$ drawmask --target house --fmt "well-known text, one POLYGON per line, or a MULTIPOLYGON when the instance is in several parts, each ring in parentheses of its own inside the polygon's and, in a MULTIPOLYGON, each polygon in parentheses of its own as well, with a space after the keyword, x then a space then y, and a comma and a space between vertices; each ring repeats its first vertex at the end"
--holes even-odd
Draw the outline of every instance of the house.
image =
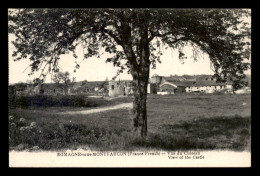
POLYGON ((118 80, 120 81, 109 81, 109 96, 111 97, 124 96, 128 96, 133 94, 133 88, 132 81, 128 80, 120 80, 122 81, 118 80))
POLYGON ((177 76, 173 76, 167 77, 155 75, 149 80, 148 91, 148 93, 161 94, 172 94, 181 93, 202 92, 207 93, 220 92, 222 91, 226 93, 231 92, 232 92, 232 83, 230 82, 220 83, 215 80, 217 79, 212 78, 212 76, 203 75, 200 77, 198 76, 194 78, 190 77, 188 78, 177 76))
POLYGON ((206 93, 223 92, 228 93, 232 92, 232 83, 228 82, 224 83, 219 83, 213 80, 206 80, 202 81, 199 81, 186 87, 186 92, 202 92, 206 93))
POLYGON ((188 81, 178 81, 170 80, 166 80, 164 81, 159 85, 159 89, 158 94, 171 94, 182 93, 186 92, 186 87, 192 84, 192 82, 188 81), (166 92, 168 93, 165 93, 166 92))
POLYGON ((82 82, 77 82, 72 85, 71 90, 71 94, 80 94, 96 96, 99 95, 104 95, 102 96, 108 95, 108 82, 106 81, 80 81, 82 82))
POLYGON ((39 92, 38 88, 36 87, 32 84, 20 83, 16 83, 18 84, 9 85, 8 91, 9 89, 9 94, 11 94, 19 96, 24 95, 29 95, 38 94, 39 92))
MULTIPOLYGON (((40 86, 35 87, 39 89, 38 93, 39 92, 41 93, 39 94, 48 95, 63 95, 65 94, 65 90, 62 88, 63 87, 54 83, 47 83, 43 84, 40 86), (40 87, 42 88, 39 88, 40 87)), ((69 90, 70 91, 68 87, 67 93, 69 94, 69 90)))
POLYGON ((156 75, 156 74, 152 76, 149 81, 147 93, 160 94, 169 94, 180 93, 185 92, 185 86, 187 86, 187 83, 194 81, 193 79, 186 79, 185 77, 173 76, 168 77, 156 75))
POLYGON ((72 83, 66 86, 65 88, 65 86, 61 84, 51 83, 46 83, 39 85, 35 86, 32 84, 21 83, 12 85, 9 86, 9 93, 16 95, 32 95, 36 94, 51 95, 66 95, 64 94, 73 95, 83 94, 86 95, 101 95, 103 96, 108 95, 108 82, 104 81, 95 81, 89 82, 85 81, 81 81, 81 82, 72 83))

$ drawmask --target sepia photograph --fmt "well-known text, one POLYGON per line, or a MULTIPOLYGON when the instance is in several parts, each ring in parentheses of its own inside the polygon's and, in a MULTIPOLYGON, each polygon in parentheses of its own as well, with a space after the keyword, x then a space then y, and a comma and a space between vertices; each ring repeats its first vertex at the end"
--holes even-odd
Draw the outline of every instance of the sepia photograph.
POLYGON ((8 13, 8 115, 9 167, 251 167, 251 9, 243 8, 137 8, 9 8, 8 13))

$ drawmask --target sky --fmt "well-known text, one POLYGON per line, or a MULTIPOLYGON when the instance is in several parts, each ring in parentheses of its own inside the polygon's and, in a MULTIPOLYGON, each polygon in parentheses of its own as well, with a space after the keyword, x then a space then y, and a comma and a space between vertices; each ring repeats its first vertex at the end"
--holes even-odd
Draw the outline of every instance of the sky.
MULTIPOLYGON (((90 81, 103 81, 107 78, 110 80, 116 75, 117 69, 112 63, 104 63, 108 55, 104 55, 99 58, 91 57, 93 58, 83 59, 83 48, 77 48, 77 55, 79 56, 77 60, 80 65, 80 69, 79 67, 74 74, 73 70, 75 69, 75 58, 70 54, 62 55, 59 64, 63 72, 67 71, 71 74, 71 78, 76 76, 76 81, 81 81, 85 80, 90 81)), ((182 75, 184 74, 189 75, 210 74, 214 74, 210 67, 210 60, 207 54, 202 54, 198 61, 194 61, 192 57, 191 48, 187 47, 184 50, 185 56, 188 58, 184 60, 184 63, 181 62, 178 57, 178 51, 170 49, 164 50, 163 54, 161 58, 162 63, 157 63, 157 69, 150 69, 150 77, 156 74, 163 76, 175 75, 182 75)), ((30 72, 30 68, 27 68, 30 63, 29 59, 25 59, 15 62, 12 56, 12 52, 14 51, 14 47, 10 42, 15 39, 13 35, 9 35, 9 84, 14 84, 14 83, 31 81, 39 75, 40 71, 31 76, 27 76, 30 72)), ((120 74, 116 79, 125 80, 132 80, 132 76, 126 72, 120 74)), ((47 82, 51 82, 51 75, 48 75, 45 81, 47 82)), ((250 69, 245 73, 250 75, 250 69)))
MULTIPOLYGON (((100 58, 96 58, 94 57, 86 59, 83 59, 82 49, 79 49, 78 54, 79 58, 77 59, 80 63, 80 67, 74 74, 73 70, 75 69, 75 59, 72 54, 62 55, 59 64, 63 72, 66 71, 70 72, 71 77, 76 77, 76 81, 88 80, 89 81, 102 81, 107 78, 110 80, 115 76, 117 71, 117 67, 114 67, 112 63, 105 63, 106 57, 108 56, 104 55, 100 58)), ((210 68, 210 63, 209 58, 205 57, 196 62, 191 58, 186 59, 183 65, 178 58, 178 52, 176 51, 166 50, 161 57, 162 62, 161 64, 157 63, 157 69, 150 69, 150 76, 156 74, 164 76, 174 75, 175 74, 180 75, 187 74, 191 75, 198 74, 213 74, 213 72, 210 68)), ((32 80, 39 75, 40 72, 28 77, 28 73, 30 73, 30 68, 27 68, 30 63, 29 59, 25 59, 18 61, 13 61, 14 58, 12 56, 13 47, 10 43, 9 48, 9 83, 25 82, 28 80, 32 80)), ((131 80, 132 76, 126 72, 120 74, 117 79, 126 80, 131 80)), ((46 77, 46 82, 50 82, 50 75, 46 77)))

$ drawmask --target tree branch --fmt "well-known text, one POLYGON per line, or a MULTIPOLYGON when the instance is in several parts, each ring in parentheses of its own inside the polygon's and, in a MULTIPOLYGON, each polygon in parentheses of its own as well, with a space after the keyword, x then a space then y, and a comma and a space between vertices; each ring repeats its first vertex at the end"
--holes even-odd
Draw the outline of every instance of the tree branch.
POLYGON ((167 32, 163 34, 161 34, 158 32, 156 33, 151 30, 148 31, 151 33, 151 37, 149 38, 148 39, 149 43, 154 37, 164 37, 171 34, 173 35, 173 34, 172 30, 171 32, 167 32))
POLYGON ((103 32, 107 34, 113 38, 119 45, 122 45, 124 43, 114 34, 113 33, 113 32, 109 30, 105 29, 103 29, 103 32))

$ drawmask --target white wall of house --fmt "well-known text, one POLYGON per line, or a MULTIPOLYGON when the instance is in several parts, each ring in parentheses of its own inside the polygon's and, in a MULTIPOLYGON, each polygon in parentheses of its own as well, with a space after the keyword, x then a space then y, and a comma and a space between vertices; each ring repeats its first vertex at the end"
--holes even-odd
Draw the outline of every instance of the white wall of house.
POLYGON ((230 89, 231 90, 232 89, 232 85, 226 85, 226 89, 230 89))
POLYGON ((217 91, 226 90, 231 91, 232 89, 232 85, 227 85, 223 86, 225 85, 219 86, 221 85, 218 85, 214 86, 196 86, 186 87, 186 92, 192 92, 199 91, 207 93, 212 93, 217 91))
POLYGON ((199 91, 207 91, 207 86, 201 86, 200 88, 199 86, 199 91))
POLYGON ((195 86, 191 86, 189 89, 189 92, 199 91, 199 87, 195 86))
POLYGON ((157 92, 157 94, 161 95, 174 94, 174 92, 157 92))
POLYGON ((206 93, 211 93, 215 92, 216 88, 215 90, 215 86, 207 86, 206 89, 206 93))

